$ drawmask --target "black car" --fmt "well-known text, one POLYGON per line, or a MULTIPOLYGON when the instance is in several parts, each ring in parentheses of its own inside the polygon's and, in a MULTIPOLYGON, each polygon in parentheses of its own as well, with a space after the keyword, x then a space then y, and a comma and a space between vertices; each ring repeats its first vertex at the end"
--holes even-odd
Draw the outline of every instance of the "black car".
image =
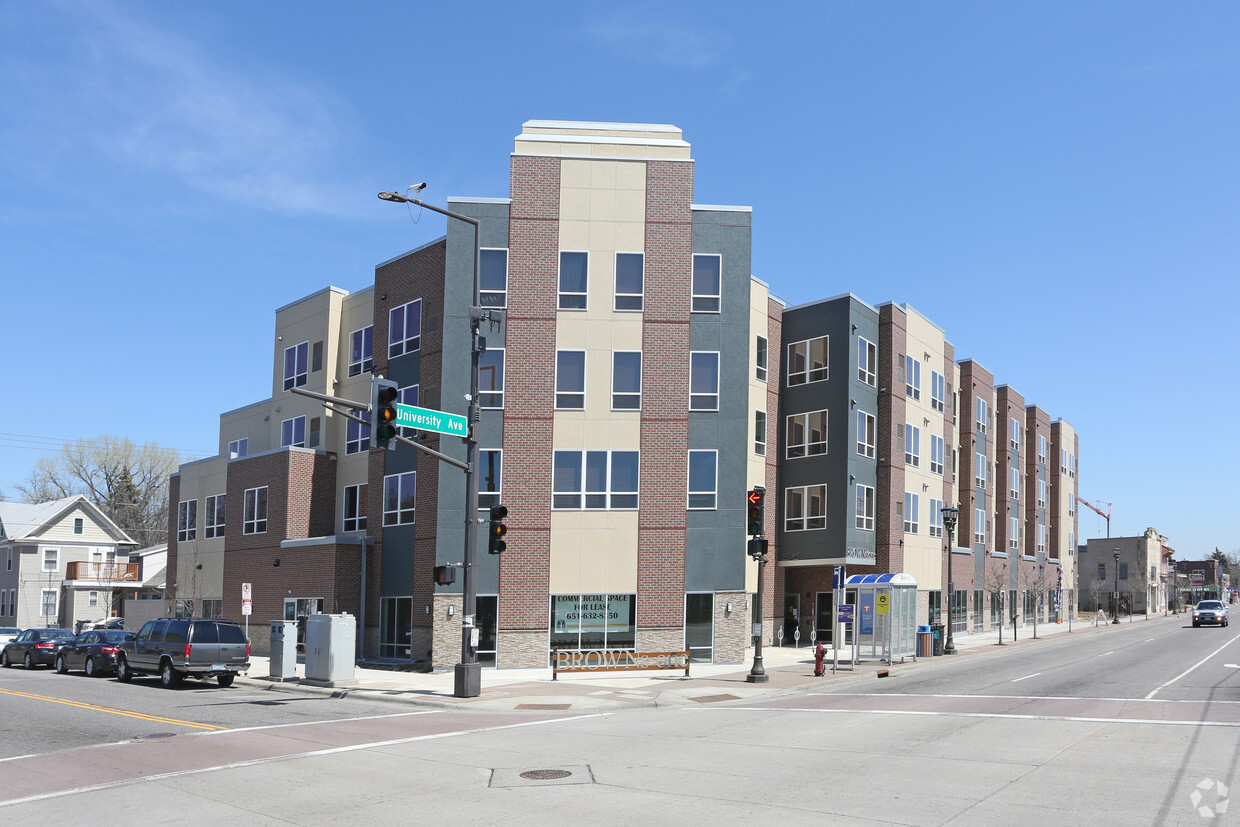
POLYGON ((0 654, 0 666, 8 668, 19 662, 29 669, 37 665, 51 665, 54 661, 56 651, 60 645, 74 637, 72 630, 57 628, 38 628, 24 630, 14 641, 5 644, 0 654))
POLYGON ((83 669, 86 675, 90 677, 115 670, 117 648, 124 642, 135 639, 134 633, 121 630, 92 630, 83 632, 74 639, 60 647, 56 654, 55 665, 57 673, 64 674, 73 669, 83 669))

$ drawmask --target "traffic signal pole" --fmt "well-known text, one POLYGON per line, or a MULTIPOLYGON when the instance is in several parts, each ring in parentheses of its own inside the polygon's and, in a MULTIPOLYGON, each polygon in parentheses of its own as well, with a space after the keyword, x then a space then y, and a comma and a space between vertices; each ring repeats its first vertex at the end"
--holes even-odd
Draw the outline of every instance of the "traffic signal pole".
POLYGON ((754 604, 757 621, 753 624, 754 660, 750 673, 746 677, 747 682, 755 683, 768 682, 769 678, 764 669, 762 651, 763 621, 764 570, 767 558, 768 541, 764 538, 765 516, 765 488, 756 486, 747 493, 747 507, 746 511, 747 533, 751 536, 747 543, 747 553, 758 563, 757 591, 754 604))

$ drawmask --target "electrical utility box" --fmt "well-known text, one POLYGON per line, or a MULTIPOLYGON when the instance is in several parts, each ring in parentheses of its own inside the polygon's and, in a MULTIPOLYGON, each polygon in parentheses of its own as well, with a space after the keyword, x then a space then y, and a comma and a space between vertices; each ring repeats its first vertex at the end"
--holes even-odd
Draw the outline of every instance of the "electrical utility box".
POLYGON ((305 683, 318 686, 346 686, 355 684, 354 672, 355 662, 356 618, 350 614, 314 614, 306 617, 305 652, 305 683))
POLYGON ((270 678, 280 681, 295 680, 297 661, 297 622, 286 620, 271 621, 270 650, 270 678))

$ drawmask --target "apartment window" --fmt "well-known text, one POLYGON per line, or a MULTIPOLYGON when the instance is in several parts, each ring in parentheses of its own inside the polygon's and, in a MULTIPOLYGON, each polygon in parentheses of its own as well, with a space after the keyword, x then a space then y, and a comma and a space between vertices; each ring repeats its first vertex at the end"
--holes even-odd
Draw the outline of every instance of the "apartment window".
POLYGON ((826 528, 826 485, 821 485, 785 488, 785 531, 798 531, 822 529, 826 528))
POLYGON ((1039 523, 1037 526, 1036 536, 1037 540, 1036 547, 1037 552, 1041 553, 1045 551, 1046 544, 1045 539, 1045 525, 1039 523))
POLYGON ((311 368, 312 372, 317 372, 322 370, 323 362, 323 341, 320 340, 314 343, 312 350, 311 368))
POLYGON ((492 506, 501 504, 502 480, 502 451, 498 449, 479 450, 479 509, 488 509, 492 506))
POLYGON ((798 458, 817 455, 825 455, 827 451, 827 410, 789 415, 786 421, 786 458, 798 458))
POLYGON ((941 538, 943 535, 943 520, 942 513, 943 503, 940 499, 929 498, 929 519, 928 523, 929 527, 928 532, 929 536, 941 538))
POLYGON ((560 350, 556 352, 555 393, 555 408, 560 409, 580 410, 585 408, 585 351, 577 350, 560 350))
POLYGON ((931 404, 932 408, 940 412, 945 411, 945 380, 944 376, 936 371, 931 371, 931 404))
POLYGON ((1011 498, 1015 499, 1019 498, 1019 493, 1020 473, 1018 468, 1012 467, 1010 470, 1010 492, 1011 498))
POLYGON ((1068 473, 1069 477, 1075 477, 1076 467, 1076 460, 1074 454, 1068 453, 1068 473))
POLYGON ((307 447, 318 447, 320 443, 321 433, 321 417, 312 417, 309 421, 309 430, 307 436, 307 447))
POLYGON ((1061 474, 1066 474, 1067 470, 1067 453, 1066 449, 1061 449, 1060 466, 1060 470, 1061 474))
POLYGON ((875 344, 863 338, 859 338, 858 345, 858 379, 862 382, 873 387, 877 387, 877 349, 875 344))
POLYGON ((248 438, 243 438, 238 440, 230 441, 228 446, 228 450, 231 458, 245 457, 248 453, 248 438))
MULTIPOLYGON (((1075 533, 1070 531, 1068 534, 1068 541, 1067 546, 1069 550, 1073 549, 1075 546, 1075 533)), ((1155 567, 1151 565, 1151 577, 1156 577, 1155 567)), ((1058 556, 1057 552, 1052 554, 1053 558, 1058 556)))
POLYGON ((1047 456, 1047 450, 1046 437, 1043 435, 1038 435, 1037 440, 1037 458, 1038 462, 1045 464, 1047 456))
MULTIPOLYGON (((396 403, 403 405, 414 406, 419 406, 420 389, 419 385, 415 384, 402 388, 398 388, 396 403)), ((418 429, 406 426, 398 426, 397 433, 401 436, 411 439, 415 438, 418 433, 418 429)))
POLYGON ((920 400, 920 361, 911 355, 905 355, 905 373, 906 395, 915 400, 920 400))
POLYGON ((641 311, 643 306, 644 272, 644 253, 617 253, 615 269, 615 311, 641 311))
POLYGON ((99 592, 93 590, 87 592, 88 600, 88 607, 98 607, 99 603, 99 592))
POLYGON ((919 526, 919 495, 911 492, 905 492, 904 501, 904 507, 903 528, 905 533, 917 534, 919 526))
POLYGON ((719 352, 691 352, 690 401, 690 410, 703 411, 714 411, 719 409, 719 352))
POLYGON ((373 368, 373 324, 360 329, 352 331, 350 335, 350 358, 348 366, 348 376, 352 377, 365 372, 370 372, 373 368))
POLYGON ((787 385, 791 387, 812 382, 823 381, 828 378, 828 336, 792 343, 788 345, 788 362, 787 385))
POLYGON ((196 537, 197 500, 192 500, 178 502, 178 519, 177 542, 193 541, 196 537))
POLYGON ((987 459, 984 453, 979 452, 975 454, 975 479, 976 487, 981 488, 986 488, 987 466, 987 459))
POLYGON ((1010 419, 1009 434, 1009 440, 1010 448, 1014 451, 1019 451, 1020 445, 1020 423, 1016 418, 1010 419))
POLYGON ((50 573, 58 571, 59 553, 59 549, 55 548, 43 549, 42 567, 42 571, 50 573))
POLYGON ((8 606, 8 591, 0 588, 0 616, 9 616, 10 614, 8 606))
POLYGON ((768 363, 769 359, 768 350, 768 338, 761 336, 756 336, 756 358, 755 377, 757 380, 765 383, 768 379, 768 363))
POLYGON ((482 408, 498 409, 503 407, 504 377, 504 349, 489 349, 479 356, 480 386, 480 404, 482 408))
POLYGON ((13 565, 13 552, 12 548, 7 549, 6 564, 6 571, 12 571, 13 565))
POLYGON ((857 529, 866 530, 874 530, 875 501, 875 493, 873 487, 862 485, 856 485, 855 514, 855 525, 857 529))
POLYGON ((416 471, 385 475, 383 483, 383 526, 409 525, 415 523, 416 471))
POLYGON ((252 534, 265 533, 267 529, 267 509, 268 487, 264 486, 245 490, 243 505, 243 534, 252 534))
POLYGON ((906 464, 912 467, 920 467, 920 429, 910 424, 906 423, 905 430, 905 460, 906 464))
POLYGON ((306 418, 305 415, 283 420, 281 424, 281 447, 305 447, 306 439, 306 418))
POLYGON ((695 254, 693 258, 692 271, 692 311, 718 313, 721 308, 721 255, 695 254))
POLYGON ((986 400, 980 397, 976 398, 976 429, 978 433, 984 434, 986 433, 988 418, 988 406, 986 400))
POLYGON ((1039 479, 1037 483, 1037 507, 1045 507, 1046 503, 1046 481, 1039 479))
POLYGON ((615 351, 613 355, 612 388, 612 409, 617 410, 636 410, 641 408, 641 371, 642 353, 638 351, 615 351))
MULTIPOLYGON (((370 437, 370 424, 364 424, 351 420, 346 420, 346 455, 359 453, 368 449, 370 437)), ((349 411, 369 423, 371 415, 369 411, 361 411, 354 408, 349 411)))
POLYGON ((553 459, 553 508, 598 510, 619 509, 635 509, 638 505, 639 452, 635 451, 555 451, 553 459))
POLYGON ((585 309, 587 305, 588 267, 588 254, 584 252, 575 252, 561 251, 560 257, 558 309, 585 309))
POLYGON ((41 589, 41 616, 50 618, 57 616, 57 591, 54 589, 41 589))
POLYGON ((502 308, 506 307, 508 253, 507 249, 481 249, 480 254, 479 295, 481 307, 502 308))
POLYGON ((766 456, 767 431, 767 415, 765 411, 755 411, 754 416, 754 453, 759 456, 766 456))
POLYGON ((978 544, 984 544, 986 540, 986 519, 984 509, 975 509, 974 522, 974 542, 978 544))
POLYGON ((366 500, 368 485, 363 484, 345 486, 344 490, 343 511, 343 523, 342 528, 344 532, 362 531, 367 529, 366 500))
POLYGON ((1075 517, 1076 513, 1076 496, 1070 496, 1068 504, 1068 517, 1075 517))
POLYGON ((210 495, 205 498, 205 516, 204 538, 217 538, 225 536, 226 514, 226 494, 210 495))
POLYGON ((73 525, 73 535, 84 535, 84 519, 79 517, 80 518, 74 518, 73 525))
POLYGON ((930 434, 930 471, 941 475, 944 471, 944 449, 945 445, 944 440, 941 436, 930 434))
POLYGON ((291 347, 286 348, 284 354, 284 381, 283 388, 287 391, 294 387, 306 385, 308 373, 308 364, 309 342, 305 341, 291 347))
POLYGON ((420 347, 421 315, 422 305, 421 298, 389 310, 389 359, 418 351, 420 347))
POLYGON ((1099 563, 1097 573, 1097 579, 1102 580, 1106 579, 1106 568, 1104 563, 1099 563))
POLYGON ((691 450, 688 454, 688 497, 687 506, 689 510, 714 510, 717 506, 717 452, 713 450, 691 450))
POLYGON ((863 411, 857 411, 857 454, 862 456, 871 458, 875 457, 876 437, 876 417, 863 411))
POLYGON ((1018 517, 1009 517, 1009 534, 1008 541, 1009 549, 1015 551, 1019 550, 1020 526, 1020 521, 1018 517))

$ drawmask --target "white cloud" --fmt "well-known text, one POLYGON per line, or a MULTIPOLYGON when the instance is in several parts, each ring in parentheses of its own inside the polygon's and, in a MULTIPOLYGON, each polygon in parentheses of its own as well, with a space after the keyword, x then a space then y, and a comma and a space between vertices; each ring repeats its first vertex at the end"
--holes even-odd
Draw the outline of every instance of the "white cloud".
POLYGON ((585 32, 620 55, 625 55, 636 60, 697 69, 716 63, 730 43, 730 37, 701 27, 692 27, 670 21, 649 8, 615 13, 586 25, 585 32))
POLYGON ((23 112, 6 127, 6 142, 11 144, 15 132, 26 129, 25 142, 33 154, 80 153, 87 147, 104 163, 137 173, 168 174, 200 193, 270 211, 334 213, 341 201, 321 190, 336 188, 316 180, 341 142, 337 127, 342 107, 320 93, 286 78, 272 78, 266 66, 239 68, 204 51, 197 42, 133 16, 132 7, 102 3, 51 6, 46 11, 59 16, 52 30, 59 43, 54 51, 27 51, 4 62, 20 67, 30 82, 18 95, 23 112))

